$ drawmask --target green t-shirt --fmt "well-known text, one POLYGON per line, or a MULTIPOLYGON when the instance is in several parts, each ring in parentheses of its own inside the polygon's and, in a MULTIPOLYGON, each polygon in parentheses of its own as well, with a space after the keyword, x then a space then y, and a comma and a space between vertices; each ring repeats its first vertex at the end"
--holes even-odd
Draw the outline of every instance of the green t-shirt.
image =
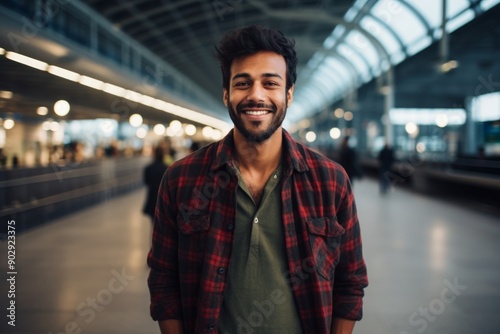
POLYGON ((248 189, 240 175, 236 198, 237 205, 233 246, 230 264, 228 270, 227 284, 221 309, 219 328, 219 334, 302 334, 299 316, 291 288, 286 278, 286 273, 288 269, 284 231, 281 216, 281 202, 280 193, 281 165, 271 176, 265 187, 260 206, 256 206, 248 189))

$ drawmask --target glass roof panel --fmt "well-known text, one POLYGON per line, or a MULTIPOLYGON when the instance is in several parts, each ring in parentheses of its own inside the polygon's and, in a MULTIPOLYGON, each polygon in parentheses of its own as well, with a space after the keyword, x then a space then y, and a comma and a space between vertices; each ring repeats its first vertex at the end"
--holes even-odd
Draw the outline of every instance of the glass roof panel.
MULTIPOLYGON (((441 10, 442 2, 435 0, 405 0, 405 4, 398 0, 379 0, 372 3, 369 15, 365 15, 359 22, 359 27, 364 30, 377 40, 376 45, 360 31, 345 25, 337 25, 330 36, 323 43, 324 49, 316 53, 310 60, 307 67, 312 70, 312 75, 304 80, 305 85, 311 84, 323 86, 328 86, 327 91, 332 93, 325 101, 324 94, 320 94, 317 87, 313 89, 300 90, 309 94, 314 90, 315 96, 296 94, 296 98, 307 98, 308 112, 314 112, 319 110, 309 109, 314 104, 317 108, 321 108, 330 103, 341 98, 354 82, 357 86, 362 82, 367 82, 381 73, 380 66, 385 57, 377 44, 381 45, 389 54, 391 63, 395 65, 403 61, 406 57, 417 53, 430 45, 441 37, 441 10), (342 42, 338 43, 339 38, 345 34, 345 38, 342 42), (346 61, 353 65, 347 67, 346 61), (358 73, 353 75, 352 68, 358 73)), ((475 13, 471 8, 471 0, 449 0, 447 10, 447 31, 452 32, 475 18, 475 13)), ((357 0, 344 18, 348 22, 360 15, 360 9, 369 2, 365 0, 357 0)), ((487 10, 498 4, 500 0, 483 0, 480 5, 482 10, 487 10)))
POLYGON ((360 22, 361 27, 377 38, 387 51, 391 55, 401 50, 400 44, 391 32, 386 28, 370 16, 365 16, 360 22))
POLYGON ((500 0, 483 0, 481 3, 481 9, 484 11, 486 11, 493 7, 495 5, 500 3, 500 0))
MULTIPOLYGON (((442 1, 430 0, 406 0, 409 4, 415 8, 426 20, 431 27, 434 28, 440 27, 441 23, 441 17, 442 9, 441 11, 442 1)), ((453 0, 452 1, 448 1, 448 3, 455 1, 453 0)))
POLYGON ((359 73, 360 78, 365 82, 367 82, 370 78, 370 73, 369 69, 366 64, 360 57, 360 56, 347 46, 344 44, 340 44, 337 48, 338 53, 342 56, 350 61, 357 70, 359 73))
POLYGON ((470 1, 468 0, 454 0, 452 1, 447 1, 447 19, 452 18, 454 17, 462 11, 470 7, 470 1))
POLYGON ((475 14, 473 10, 469 9, 458 16, 450 20, 447 24, 447 30, 448 32, 452 32, 461 27, 475 18, 475 14))
POLYGON ((427 47, 432 43, 432 39, 429 35, 425 35, 414 43, 408 47, 407 51, 409 56, 413 55, 417 53, 427 47))
POLYGON ((405 6, 400 4, 396 7, 394 7, 393 1, 387 0, 381 0, 375 4, 371 12, 373 15, 382 19, 398 34, 405 45, 410 45, 419 39, 419 38, 427 33, 426 29, 422 22, 405 6), (391 11, 390 13, 389 8, 397 8, 391 11))
POLYGON ((325 61, 324 66, 321 67, 325 69, 325 74, 329 73, 335 75, 335 77, 340 79, 344 84, 343 86, 347 87, 354 80, 355 80, 352 75, 346 68, 344 64, 337 59, 332 57, 328 57, 325 61))
POLYGON ((372 69, 378 68, 379 63, 380 59, 376 49, 370 41, 366 37, 356 30, 352 30, 346 37, 345 42, 349 44, 352 48, 364 55, 369 64, 372 69))

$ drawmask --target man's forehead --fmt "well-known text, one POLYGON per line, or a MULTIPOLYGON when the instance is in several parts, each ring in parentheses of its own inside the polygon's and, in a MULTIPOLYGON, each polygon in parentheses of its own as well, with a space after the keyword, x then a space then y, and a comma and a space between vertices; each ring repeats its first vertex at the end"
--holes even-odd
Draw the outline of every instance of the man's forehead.
POLYGON ((250 75, 267 75, 271 73, 280 75, 286 73, 286 63, 285 58, 281 55, 271 51, 262 51, 257 53, 240 57, 234 59, 231 65, 231 77, 241 73, 246 73, 250 75))

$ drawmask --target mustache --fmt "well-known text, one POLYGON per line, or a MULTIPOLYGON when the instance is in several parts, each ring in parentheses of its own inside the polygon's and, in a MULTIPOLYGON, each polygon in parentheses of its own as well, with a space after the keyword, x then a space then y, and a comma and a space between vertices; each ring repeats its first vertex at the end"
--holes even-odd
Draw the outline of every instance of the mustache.
POLYGON ((242 103, 237 105, 236 108, 237 112, 239 113, 246 109, 250 108, 257 109, 269 109, 273 111, 271 112, 275 112, 277 111, 277 107, 275 105, 271 104, 259 103, 254 102, 250 102, 248 103, 242 103))

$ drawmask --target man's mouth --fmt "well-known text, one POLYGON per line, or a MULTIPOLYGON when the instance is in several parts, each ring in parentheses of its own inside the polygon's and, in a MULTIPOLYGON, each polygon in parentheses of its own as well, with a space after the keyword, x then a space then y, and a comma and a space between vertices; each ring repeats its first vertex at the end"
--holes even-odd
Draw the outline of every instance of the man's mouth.
POLYGON ((270 113, 270 111, 266 110, 244 110, 244 113, 247 115, 253 115, 255 116, 264 115, 268 113, 270 113))

